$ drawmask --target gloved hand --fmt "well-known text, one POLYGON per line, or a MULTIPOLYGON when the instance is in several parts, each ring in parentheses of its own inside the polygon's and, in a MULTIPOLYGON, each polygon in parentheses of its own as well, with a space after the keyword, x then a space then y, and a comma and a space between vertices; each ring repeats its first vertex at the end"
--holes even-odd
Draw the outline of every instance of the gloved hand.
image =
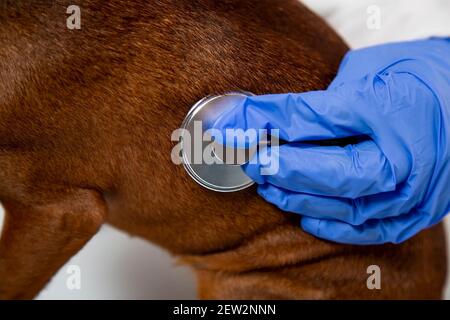
POLYGON ((258 194, 283 210, 302 214, 301 226, 304 230, 318 237, 342 243, 363 244, 399 243, 411 237, 421 230, 439 222, 450 210, 450 39, 435 39, 383 45, 349 52, 344 58, 337 76, 327 90, 294 94, 267 95, 250 97, 221 116, 213 127, 223 131, 229 128, 280 129, 279 137, 287 143, 269 152, 279 152, 279 170, 275 175, 261 176, 261 163, 244 165, 244 170, 258 185, 258 194), (301 141, 343 138, 351 136, 367 137, 359 143, 343 147, 306 144, 301 141))

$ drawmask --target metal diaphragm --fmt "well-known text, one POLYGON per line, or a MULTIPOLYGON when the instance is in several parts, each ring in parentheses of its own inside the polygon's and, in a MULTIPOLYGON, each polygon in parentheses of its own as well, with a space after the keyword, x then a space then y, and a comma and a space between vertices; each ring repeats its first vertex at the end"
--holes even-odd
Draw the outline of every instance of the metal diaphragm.
POLYGON ((230 150, 222 145, 223 150, 219 150, 219 145, 208 134, 208 130, 211 129, 214 123, 226 110, 235 106, 253 94, 246 92, 229 92, 224 94, 211 96, 204 98, 195 104, 188 113, 182 124, 183 133, 181 139, 181 149, 182 159, 184 167, 190 176, 198 183, 204 187, 217 192, 233 192, 242 190, 249 187, 255 183, 245 174, 240 165, 246 162, 252 155, 253 151, 248 149, 240 149, 230 150), (224 154, 229 155, 231 150, 235 160, 232 162, 225 160, 224 154))

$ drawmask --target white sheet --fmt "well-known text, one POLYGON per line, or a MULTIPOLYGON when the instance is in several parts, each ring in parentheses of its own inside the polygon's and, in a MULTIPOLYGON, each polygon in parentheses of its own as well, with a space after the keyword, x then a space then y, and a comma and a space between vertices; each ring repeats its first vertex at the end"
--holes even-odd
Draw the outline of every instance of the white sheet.
POLYGON ((450 36, 450 1, 446 0, 335 0, 303 0, 302 2, 327 20, 330 25, 342 36, 352 48, 357 48, 387 42, 409 40, 434 36, 450 36), (380 29, 374 29, 373 18, 378 7, 380 14, 380 29), (368 20, 370 29, 367 25, 368 20))

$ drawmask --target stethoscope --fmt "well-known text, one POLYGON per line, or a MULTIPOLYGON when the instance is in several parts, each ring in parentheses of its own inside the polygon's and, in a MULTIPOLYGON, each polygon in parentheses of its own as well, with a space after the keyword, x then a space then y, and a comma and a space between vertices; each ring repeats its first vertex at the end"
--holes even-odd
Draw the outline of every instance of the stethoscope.
POLYGON ((198 139, 199 135, 204 136, 218 118, 228 108, 235 106, 247 97, 254 94, 247 92, 239 92, 235 91, 226 93, 219 95, 214 95, 206 97, 197 102, 190 110, 184 120, 181 127, 185 133, 182 137, 181 146, 182 163, 185 169, 192 179, 202 186, 208 189, 219 192, 236 192, 247 188, 254 184, 254 181, 247 176, 242 169, 241 165, 245 164, 251 156, 251 150, 235 150, 236 160, 242 159, 229 164, 221 158, 230 150, 220 152, 221 156, 219 156, 218 147, 210 140, 198 139), (203 158, 205 154, 212 157, 212 161, 205 161, 203 158), (194 153, 198 154, 202 161, 194 161, 195 156, 194 153), (239 152, 246 152, 246 154, 240 157, 239 152))

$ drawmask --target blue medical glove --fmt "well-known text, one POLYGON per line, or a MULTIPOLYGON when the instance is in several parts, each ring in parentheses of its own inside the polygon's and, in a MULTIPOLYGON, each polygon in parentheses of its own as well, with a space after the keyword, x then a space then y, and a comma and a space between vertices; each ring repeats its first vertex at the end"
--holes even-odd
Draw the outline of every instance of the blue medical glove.
POLYGON ((399 243, 408 239, 423 229, 438 223, 450 210, 450 39, 433 38, 428 40, 383 45, 349 52, 344 58, 337 76, 327 90, 292 94, 264 95, 249 98, 220 117, 213 127, 222 130, 230 128, 249 129, 280 129, 279 136, 286 144, 259 152, 276 153, 279 157, 279 169, 274 175, 261 175, 261 163, 244 165, 245 172, 259 184, 257 193, 283 210, 303 215, 301 225, 304 230, 318 237, 342 243, 365 244, 399 243), (350 137, 364 137, 359 143, 345 146, 325 146, 303 142, 350 137))

